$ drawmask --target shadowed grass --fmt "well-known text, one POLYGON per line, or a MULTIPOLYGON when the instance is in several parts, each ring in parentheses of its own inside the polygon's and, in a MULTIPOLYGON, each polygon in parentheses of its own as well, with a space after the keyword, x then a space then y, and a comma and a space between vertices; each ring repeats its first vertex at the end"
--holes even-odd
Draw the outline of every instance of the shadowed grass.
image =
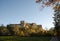
POLYGON ((25 37, 13 36, 0 36, 0 41, 50 41, 50 37, 25 37))

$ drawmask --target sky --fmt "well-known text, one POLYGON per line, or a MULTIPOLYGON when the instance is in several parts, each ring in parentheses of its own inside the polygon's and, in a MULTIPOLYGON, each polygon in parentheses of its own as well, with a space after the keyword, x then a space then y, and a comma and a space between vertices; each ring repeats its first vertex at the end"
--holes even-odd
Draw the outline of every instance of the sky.
POLYGON ((29 23, 35 23, 43 26, 43 29, 48 29, 55 26, 53 24, 53 20, 52 16, 53 18, 53 13, 54 13, 51 7, 47 7, 42 10, 39 9, 41 9, 40 4, 36 3, 35 0, 0 0, 0 25, 3 24, 5 25, 10 24, 19 24, 21 20, 22 21, 23 20, 29 23))

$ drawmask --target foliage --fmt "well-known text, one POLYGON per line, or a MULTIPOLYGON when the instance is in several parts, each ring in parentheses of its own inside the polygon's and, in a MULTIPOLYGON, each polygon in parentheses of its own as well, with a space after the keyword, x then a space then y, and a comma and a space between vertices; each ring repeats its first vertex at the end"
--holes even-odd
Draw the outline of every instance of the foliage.
MULTIPOLYGON (((59 23, 60 25, 60 22, 56 22, 59 21, 60 21, 60 0, 36 0, 36 2, 42 4, 43 7, 49 6, 53 6, 54 12, 55 12, 54 17, 55 24, 55 28, 59 28, 57 27, 59 23)), ((60 27, 60 26, 59 25, 59 27, 60 27)))
POLYGON ((42 28, 42 25, 37 25, 38 24, 32 23, 32 24, 28 24, 28 23, 26 23, 24 24, 25 26, 22 25, 19 25, 19 24, 10 24, 10 25, 7 25, 7 27, 4 26, 0 26, 0 35, 11 35, 11 36, 54 36, 54 34, 55 32, 53 30, 52 31, 47 31, 47 30, 45 30, 42 28), (26 24, 26 25, 25 24, 26 24))
POLYGON ((56 5, 56 2, 57 4, 60 0, 36 0, 36 3, 39 3, 46 6, 56 5))
POLYGON ((54 15, 54 19, 55 31, 57 32, 57 36, 60 37, 60 0, 36 0, 36 3, 38 3, 42 4, 42 7, 51 6, 53 7, 55 14, 54 15))

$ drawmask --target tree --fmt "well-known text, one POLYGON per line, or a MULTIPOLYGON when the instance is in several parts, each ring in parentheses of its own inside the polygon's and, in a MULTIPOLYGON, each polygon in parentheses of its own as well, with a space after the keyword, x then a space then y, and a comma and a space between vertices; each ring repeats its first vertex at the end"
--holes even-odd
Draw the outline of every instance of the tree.
POLYGON ((46 6, 48 5, 49 6, 53 5, 59 2, 60 0, 36 0, 36 3, 40 3, 46 6))
POLYGON ((43 7, 50 6, 52 6, 54 10, 55 14, 54 15, 55 27, 59 24, 60 24, 60 3, 59 5, 60 1, 59 3, 60 0, 36 0, 36 2, 42 4, 43 7), (58 22, 57 23, 57 21, 58 21, 58 22))
MULTIPOLYGON (((54 7, 55 13, 54 15, 55 27, 58 27, 60 26, 60 4, 57 4, 55 8, 54 7)), ((57 29, 58 28, 56 28, 56 29, 57 29)))
POLYGON ((49 7, 47 6, 52 6, 54 10, 55 13, 54 16, 55 25, 54 23, 55 27, 56 32, 57 30, 57 35, 60 35, 60 0, 36 0, 36 3, 38 3, 42 4, 42 7, 47 7, 45 6, 49 7))
POLYGON ((11 34, 12 35, 19 35, 20 31, 20 26, 18 25, 12 24, 14 25, 11 24, 6 26, 8 27, 7 28, 11 34))
POLYGON ((8 31, 7 27, 2 24, 0 27, 0 35, 8 35, 9 31, 8 31))
POLYGON ((56 35, 60 36, 60 4, 57 4, 55 8, 54 7, 55 12, 54 16, 55 26, 55 30, 56 30, 58 34, 56 35))

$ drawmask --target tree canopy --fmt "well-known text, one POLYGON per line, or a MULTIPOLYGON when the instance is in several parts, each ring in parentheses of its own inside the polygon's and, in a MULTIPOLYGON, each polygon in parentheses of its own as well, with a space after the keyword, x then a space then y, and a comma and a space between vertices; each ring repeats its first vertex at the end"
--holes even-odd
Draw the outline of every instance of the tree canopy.
POLYGON ((59 3, 60 0, 36 0, 36 3, 40 3, 46 6, 54 5, 58 3, 59 3))

